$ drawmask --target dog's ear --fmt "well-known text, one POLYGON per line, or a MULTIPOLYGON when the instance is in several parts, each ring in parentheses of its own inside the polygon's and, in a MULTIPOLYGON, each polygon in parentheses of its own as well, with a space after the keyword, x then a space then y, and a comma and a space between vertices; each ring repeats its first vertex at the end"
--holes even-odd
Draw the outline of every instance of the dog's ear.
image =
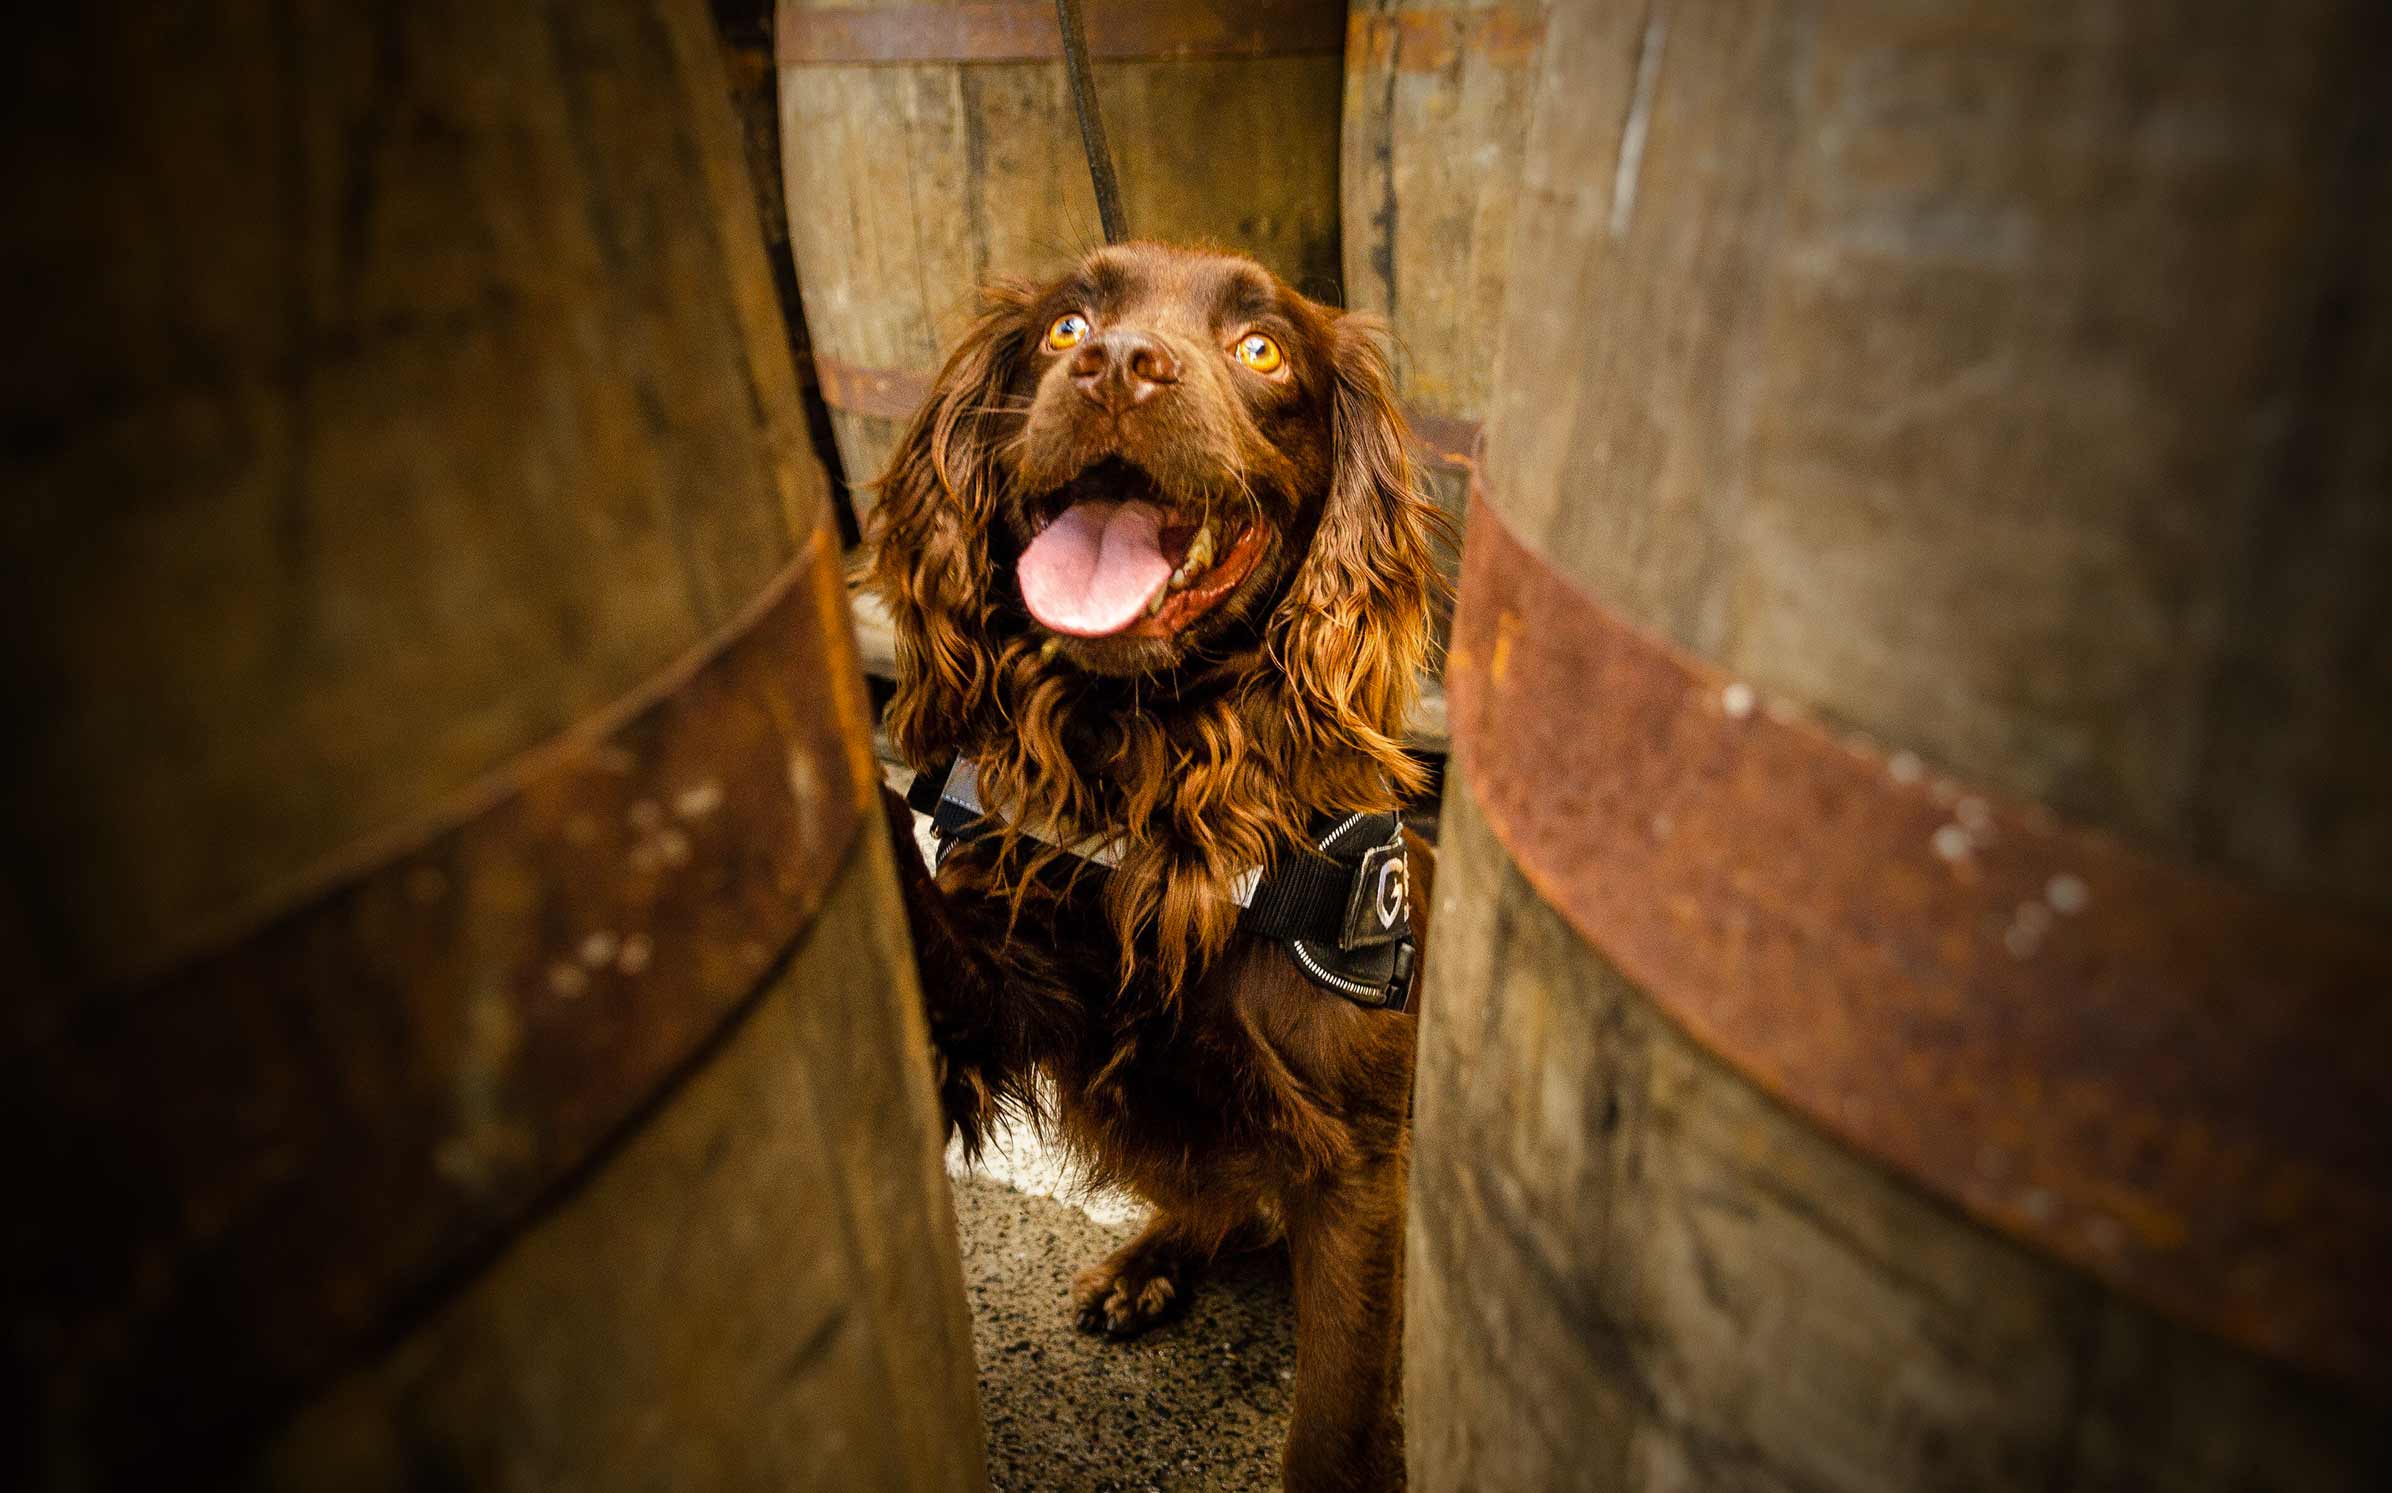
POLYGON ((1369 780, 1379 774, 1402 790, 1417 791, 1426 785, 1421 767, 1402 749, 1401 740, 1433 642, 1433 609, 1444 584, 1434 562, 1434 544, 1449 529, 1443 514, 1418 486, 1383 346, 1383 328, 1373 317, 1344 313, 1325 332, 1331 370, 1333 472, 1313 540, 1277 618, 1273 650, 1295 686, 1290 692, 1291 724, 1315 760, 1349 764, 1355 778, 1333 785, 1343 801, 1369 801, 1385 794, 1369 780))
POLYGON ((873 550, 869 579, 887 608, 895 635, 898 679, 886 719, 899 753, 919 771, 962 749, 992 695, 996 661, 988 630, 992 582, 986 536, 995 513, 1001 475, 996 460, 1000 411, 1025 348, 1024 312, 1035 301, 1035 287, 1006 280, 983 289, 983 310, 946 362, 926 402, 910 422, 875 486, 878 500, 866 523, 873 550))

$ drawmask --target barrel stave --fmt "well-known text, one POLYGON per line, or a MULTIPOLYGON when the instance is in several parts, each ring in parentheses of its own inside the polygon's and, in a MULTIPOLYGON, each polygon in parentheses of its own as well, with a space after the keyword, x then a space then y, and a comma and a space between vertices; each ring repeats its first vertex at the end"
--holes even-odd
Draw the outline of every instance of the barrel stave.
POLYGON ((1370 0, 1354 6, 1348 46, 1341 171, 1347 305, 1385 317, 1393 335, 1397 381, 1427 460, 1424 476, 1441 505, 1458 521, 1466 511, 1468 471, 1489 401, 1511 267, 1510 251, 1545 21, 1543 5, 1370 0))

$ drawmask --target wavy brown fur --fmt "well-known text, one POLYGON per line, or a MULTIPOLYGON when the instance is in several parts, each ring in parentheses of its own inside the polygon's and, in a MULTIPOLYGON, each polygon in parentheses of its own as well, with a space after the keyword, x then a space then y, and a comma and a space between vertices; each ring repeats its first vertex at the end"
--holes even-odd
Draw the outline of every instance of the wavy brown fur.
MULTIPOLYGON (((1416 490, 1375 327, 1303 299, 1244 259, 1136 244, 1099 252, 1051 285, 995 285, 881 480, 872 576, 895 622, 901 675, 888 726, 917 769, 968 755, 1008 832, 952 845, 934 880, 911 852, 911 815, 891 803, 945 1109, 970 1149, 1001 1110, 1027 1110, 1061 1134, 1090 1177, 1125 1184, 1155 1206, 1147 1228, 1077 1283, 1082 1325, 1122 1337, 1164 1321, 1204 1264, 1225 1247, 1284 1234, 1292 1263, 1299 1347, 1285 1480, 1305 1493, 1391 1488, 1402 1476, 1395 1402, 1413 1018, 1352 1004, 1310 983, 1281 945, 1238 934, 1230 882, 1247 867, 1303 852, 1313 814, 1389 808, 1423 782, 1397 740, 1430 648, 1438 515, 1416 490), (1049 633, 1026 613, 1015 578, 1023 547, 1072 502, 1133 498, 1157 505, 1185 534, 1216 519, 1230 549, 1205 588, 1105 638, 1049 633), (1122 853, 1107 873, 1030 836, 1066 843, 1101 835, 1122 853), (1233 355, 1252 330, 1284 347, 1284 367, 1258 370, 1233 355), (1086 317, 1090 351, 1044 345, 1064 313, 1086 317)), ((1426 846, 1407 844, 1414 934, 1425 939, 1426 846)))
MULTIPOLYGON (((1067 844, 1091 835, 1123 838, 1123 853, 1105 894, 1126 977, 1142 957, 1167 994, 1224 949, 1236 922, 1227 888, 1242 870, 1299 850, 1314 811, 1387 810, 1426 781, 1400 740, 1430 648, 1438 579, 1432 548, 1444 519, 1417 487, 1376 324, 1287 296, 1318 345, 1332 465, 1319 492, 1290 494, 1311 524, 1310 544, 1248 643, 1199 656, 1139 689, 1047 657, 992 555, 991 537, 1012 478, 1002 457, 1025 419, 1024 367, 1052 297, 1042 288, 1008 280, 986 288, 983 311, 951 355, 878 484, 873 580, 895 623, 899 681, 887 722, 901 753, 918 770, 959 752, 976 762, 987 802, 1005 804, 1015 826, 1067 844)), ((1011 857, 1026 885, 1039 857, 1025 850, 1011 857)))

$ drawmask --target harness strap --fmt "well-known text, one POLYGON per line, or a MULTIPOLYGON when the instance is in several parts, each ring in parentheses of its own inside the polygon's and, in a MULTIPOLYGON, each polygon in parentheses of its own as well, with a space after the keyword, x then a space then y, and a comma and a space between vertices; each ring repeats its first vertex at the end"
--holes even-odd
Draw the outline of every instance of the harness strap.
MULTIPOLYGON (((1354 813, 1316 825, 1315 843, 1308 852, 1284 857, 1272 867, 1252 867, 1235 879, 1229 895, 1242 909, 1239 931, 1282 945, 1307 980, 1343 998, 1373 1008, 1403 1011, 1409 1004, 1416 953, 1410 922, 1408 865, 1400 819, 1393 813, 1354 813)), ((973 764, 960 760, 918 777, 908 795, 909 805, 930 817, 940 861, 953 844, 994 835, 996 815, 982 803, 973 764)), ((1119 862, 1119 841, 1093 837, 1066 848, 1081 859, 1109 867, 1119 862)))
POLYGON ((1271 939, 1303 938, 1337 940, 1354 868, 1324 857, 1302 856, 1289 859, 1272 875, 1262 878, 1240 921, 1240 929, 1271 939))
POLYGON ((1119 244, 1128 237, 1118 184, 1105 132, 1077 0, 1057 0, 1056 6, 1066 70, 1104 236, 1108 244, 1119 244))

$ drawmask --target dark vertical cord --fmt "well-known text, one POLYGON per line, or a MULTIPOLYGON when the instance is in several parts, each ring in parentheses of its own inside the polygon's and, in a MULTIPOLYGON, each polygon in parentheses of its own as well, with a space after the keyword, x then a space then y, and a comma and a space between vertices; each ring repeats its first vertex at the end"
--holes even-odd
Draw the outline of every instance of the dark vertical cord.
POLYGON ((1106 242, 1121 243, 1126 236, 1119 190, 1095 92, 1078 0, 1055 0, 1067 73, 1106 242))

